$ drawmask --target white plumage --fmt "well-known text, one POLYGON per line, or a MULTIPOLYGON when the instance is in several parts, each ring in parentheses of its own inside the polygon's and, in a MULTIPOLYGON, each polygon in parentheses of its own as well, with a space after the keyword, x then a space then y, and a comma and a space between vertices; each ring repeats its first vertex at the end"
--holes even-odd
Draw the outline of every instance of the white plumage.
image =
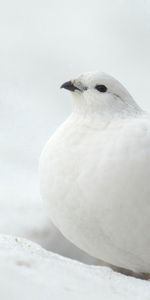
POLYGON ((115 79, 105 73, 85 73, 75 80, 65 83, 62 87, 72 90, 73 100, 73 112, 63 125, 58 129, 50 139, 44 149, 40 161, 40 172, 42 197, 49 203, 49 212, 52 221, 62 234, 80 248, 92 256, 119 267, 126 268, 136 272, 150 273, 150 148, 150 120, 148 115, 142 111, 125 88, 115 79))

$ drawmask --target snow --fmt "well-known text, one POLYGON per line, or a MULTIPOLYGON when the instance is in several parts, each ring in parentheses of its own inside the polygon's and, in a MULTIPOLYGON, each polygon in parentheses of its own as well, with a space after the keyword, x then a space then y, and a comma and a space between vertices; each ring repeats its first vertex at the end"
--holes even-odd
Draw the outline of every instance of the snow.
POLYGON ((0 240, 0 299, 6 300, 10 299, 13 300, 20 299, 24 300, 29 299, 43 300, 50 299, 56 300, 60 299, 69 300, 79 299, 106 300, 110 299, 113 300, 150 300, 150 284, 148 282, 118 274, 106 267, 90 266, 63 257, 43 249, 38 245, 24 239, 9 236, 1 235, 0 240))

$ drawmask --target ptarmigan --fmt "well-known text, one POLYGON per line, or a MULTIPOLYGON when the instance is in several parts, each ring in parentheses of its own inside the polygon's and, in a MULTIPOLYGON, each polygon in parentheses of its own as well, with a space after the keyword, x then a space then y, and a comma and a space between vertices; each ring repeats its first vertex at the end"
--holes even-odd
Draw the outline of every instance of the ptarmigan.
POLYGON ((150 273, 150 117, 136 103, 122 84, 112 77, 104 73, 89 73, 81 74, 77 79, 66 82, 61 87, 71 91, 73 98, 73 112, 48 141, 41 155, 40 164, 41 192, 43 197, 49 204, 49 213, 52 221, 62 234, 81 249, 94 257, 116 266, 128 269, 138 273, 150 273))

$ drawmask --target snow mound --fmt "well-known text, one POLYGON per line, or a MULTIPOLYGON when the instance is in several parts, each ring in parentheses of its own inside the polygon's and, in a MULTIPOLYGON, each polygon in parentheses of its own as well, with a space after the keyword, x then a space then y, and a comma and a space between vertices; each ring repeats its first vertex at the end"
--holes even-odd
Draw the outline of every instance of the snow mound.
POLYGON ((89 300, 109 300, 107 299, 116 300, 139 300, 150 300, 150 283, 146 281, 125 276, 114 272, 110 269, 105 267, 91 266, 69 259, 45 250, 38 245, 24 239, 4 235, 0 235, 0 299, 7 300, 25 299, 47 300, 51 299, 56 300, 60 299, 71 300, 89 300))

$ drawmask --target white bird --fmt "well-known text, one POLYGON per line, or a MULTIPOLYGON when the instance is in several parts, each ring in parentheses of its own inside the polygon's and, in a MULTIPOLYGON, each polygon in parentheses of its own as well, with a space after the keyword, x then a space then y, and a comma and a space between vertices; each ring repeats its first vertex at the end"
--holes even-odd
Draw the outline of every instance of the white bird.
POLYGON ((48 141, 42 153, 40 161, 41 196, 49 203, 49 213, 52 221, 66 238, 90 255, 113 265, 139 273, 150 274, 150 148, 150 119, 147 113, 140 108, 122 84, 112 77, 104 73, 89 73, 81 74, 77 79, 66 82, 62 87, 71 91, 73 96, 73 112, 48 141))

